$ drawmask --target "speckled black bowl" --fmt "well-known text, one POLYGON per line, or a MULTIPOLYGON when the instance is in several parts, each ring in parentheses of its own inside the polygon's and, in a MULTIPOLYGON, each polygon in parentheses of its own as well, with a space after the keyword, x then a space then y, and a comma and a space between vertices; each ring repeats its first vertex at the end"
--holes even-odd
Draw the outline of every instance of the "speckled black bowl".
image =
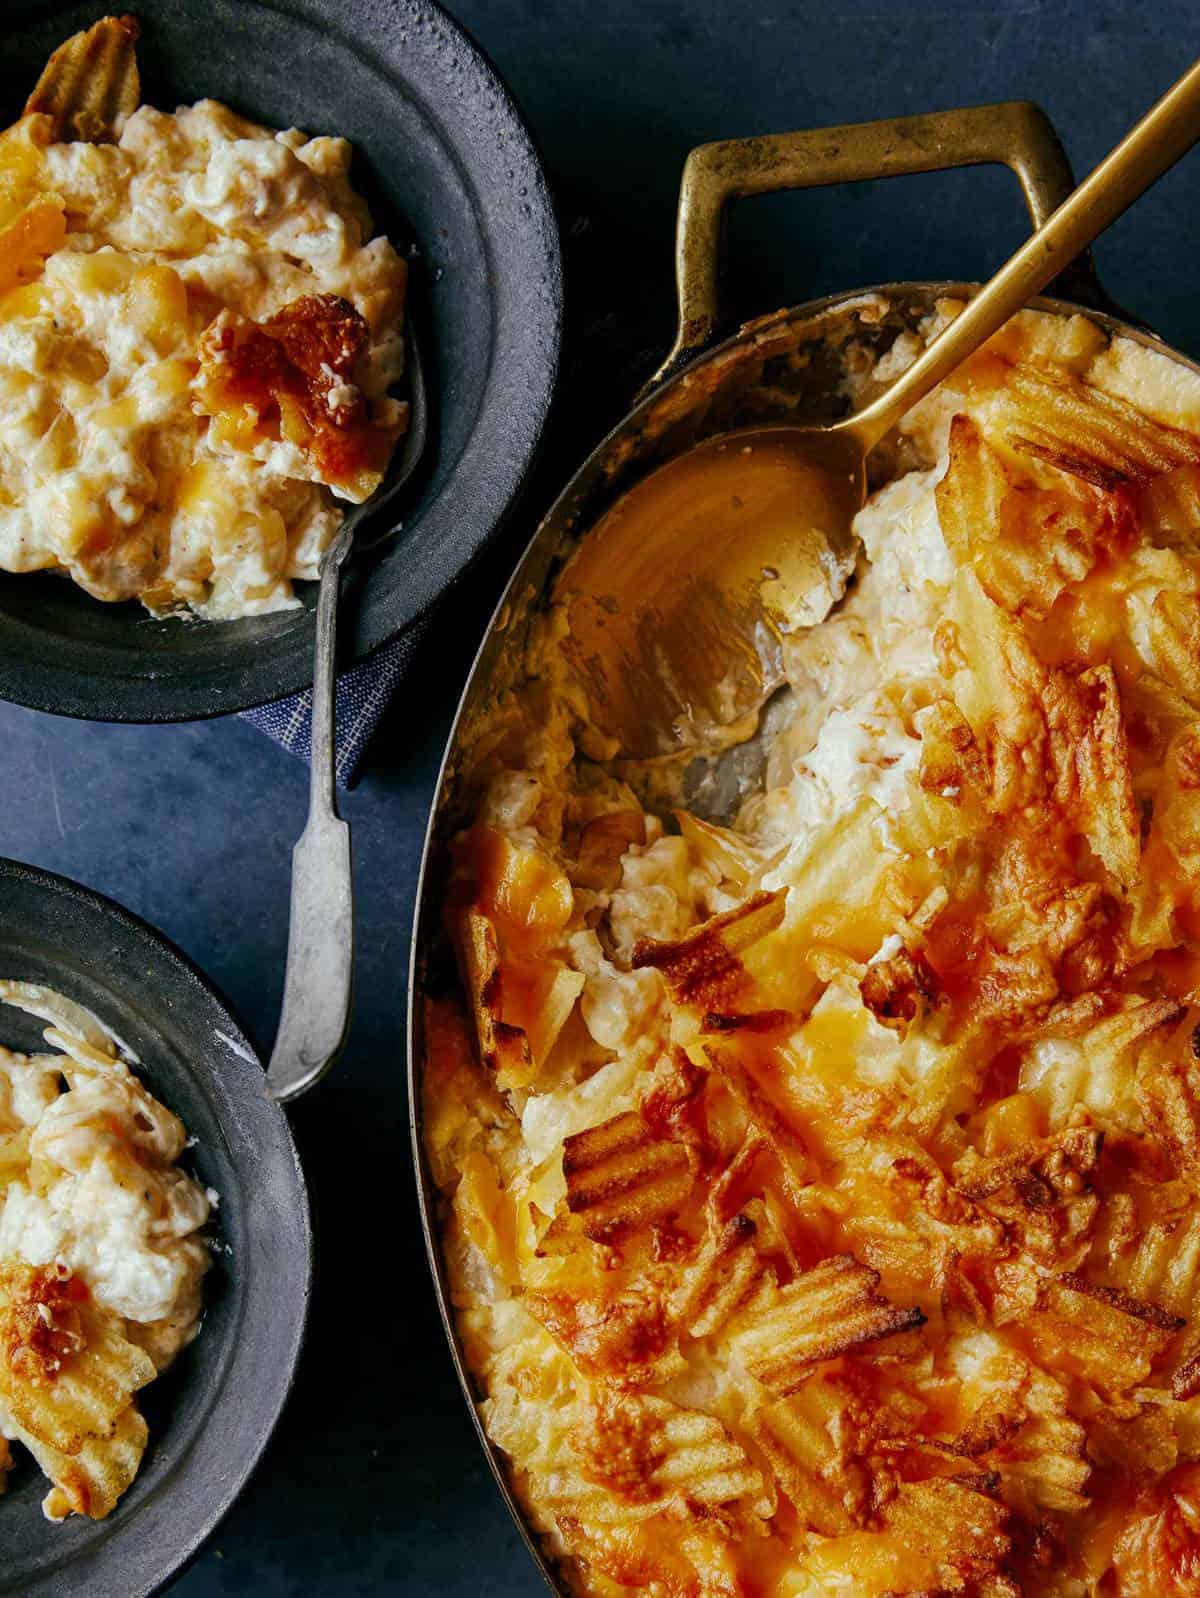
MULTIPOLYGON (((516 107, 481 52, 431 0, 130 0, 143 29, 139 50, 144 98, 163 108, 210 96, 270 125, 347 136, 357 149, 354 179, 371 204, 375 223, 400 246, 416 245, 410 304, 419 329, 431 400, 431 437, 427 459, 398 512, 401 530, 376 556, 364 557, 344 603, 343 645, 348 659, 367 655, 421 613, 474 556, 500 521, 527 470, 547 412, 557 367, 562 301, 557 233, 542 171, 516 107)), ((285 695, 311 682, 315 585, 299 585, 306 609, 226 623, 151 619, 137 604, 105 605, 49 574, 0 576, 0 696, 38 709, 99 720, 174 721, 227 713, 285 695)), ((0 50, 0 122, 16 117, 51 48, 104 13, 105 5, 9 0, 0 50)))
MULTIPOLYGON (((196 1550, 233 1502, 264 1448, 288 1393, 300 1348, 310 1288, 311 1238, 305 1188, 285 1116, 265 1094, 262 1066, 222 1000, 190 963, 160 935, 117 905, 63 878, 0 859, 0 975, 49 985, 88 1007, 136 1052, 149 1089, 181 1116, 197 1143, 187 1156, 197 1180, 218 1190, 214 1265, 206 1280, 206 1314, 200 1334, 166 1375, 142 1395, 152 1437, 138 1477, 112 1514, 101 1523, 73 1517, 58 1527, 45 1522, 39 1506, 48 1484, 25 1453, 0 1504, 0 1594, 28 1598, 142 1598, 161 1587, 196 1550)), ((44 1024, 5 1005, 0 1008, 0 1043, 24 1050, 37 1045, 44 1024)))

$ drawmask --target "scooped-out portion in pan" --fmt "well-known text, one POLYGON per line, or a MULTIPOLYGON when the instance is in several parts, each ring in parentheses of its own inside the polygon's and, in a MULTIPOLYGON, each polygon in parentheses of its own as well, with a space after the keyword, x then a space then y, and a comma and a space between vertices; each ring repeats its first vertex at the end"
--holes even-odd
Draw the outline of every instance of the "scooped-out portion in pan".
MULTIPOLYGON (((564 1586, 598 1598, 645 1591, 699 1598, 1082 1595, 1170 1598, 1194 1591, 1200 1551, 1200 376, 1077 315, 1025 312, 907 418, 855 529, 863 550, 855 578, 825 621, 784 639, 786 695, 772 706, 766 782, 726 828, 645 798, 670 786, 608 759, 565 664, 561 605, 532 621, 527 668, 477 725, 454 782, 465 824, 451 842, 443 921, 458 962, 458 991, 426 1000, 422 1129, 456 1326, 487 1431, 564 1586)), ((944 300, 921 327, 847 367, 852 400, 869 400, 958 309, 944 300)))

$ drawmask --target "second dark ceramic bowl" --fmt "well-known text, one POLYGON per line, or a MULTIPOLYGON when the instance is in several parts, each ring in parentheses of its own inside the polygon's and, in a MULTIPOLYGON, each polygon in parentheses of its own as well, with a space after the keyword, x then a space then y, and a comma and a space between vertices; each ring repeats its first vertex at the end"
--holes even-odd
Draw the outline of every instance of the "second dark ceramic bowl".
MULTIPOLYGON (((115 904, 61 877, 0 859, 0 976, 47 985, 89 1008, 133 1049, 149 1089, 182 1118, 196 1143, 186 1156, 197 1179, 220 1195, 214 1223, 214 1262, 205 1282, 205 1317, 198 1337, 138 1400, 150 1426, 150 1442, 138 1476, 109 1518, 48 1524, 39 1508, 48 1484, 23 1451, 0 1506, 0 1594, 28 1598, 142 1598, 161 1587, 193 1554, 233 1502, 265 1447, 289 1390, 302 1339, 310 1288, 311 1240, 306 1192, 285 1116, 266 1095, 264 1072, 239 1025, 199 972, 162 936, 115 904)), ((0 1008, 0 1044, 24 1050, 38 1047, 44 1024, 5 1005, 0 1008)))

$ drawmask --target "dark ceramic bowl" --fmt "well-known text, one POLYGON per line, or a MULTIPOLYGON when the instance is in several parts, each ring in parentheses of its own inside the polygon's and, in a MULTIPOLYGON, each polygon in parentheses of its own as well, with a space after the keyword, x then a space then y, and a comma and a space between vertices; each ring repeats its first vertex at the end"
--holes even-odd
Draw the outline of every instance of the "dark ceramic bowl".
MULTIPOLYGON (((144 99, 163 108, 209 96, 271 126, 347 136, 357 150, 354 179, 371 204, 374 221, 400 247, 415 246, 410 307, 419 330, 431 402, 429 455, 399 509, 400 530, 375 556, 363 556, 347 589, 343 642, 347 660, 364 657, 422 612, 472 558, 501 520, 527 470, 547 412, 557 366, 561 313, 558 238, 543 174, 517 109, 478 47, 430 0, 287 0, 286 6, 240 0, 130 0, 143 29, 139 49, 144 99)), ((224 623, 152 619, 136 604, 106 605, 50 574, 0 576, 0 697, 39 709, 92 719, 141 722, 182 720, 231 712, 286 695, 312 682, 315 585, 298 585, 306 609, 224 623)), ((0 67, 0 121, 15 118, 52 48, 105 13, 104 3, 17 0, 6 7, 0 67)))
MULTIPOLYGON (((310 1286, 311 1240, 305 1188, 286 1119, 265 1093, 263 1071, 239 1025, 197 970, 159 934, 111 902, 58 876, 0 859, 0 975, 49 985, 89 1008, 134 1050, 150 1090, 183 1118, 196 1143, 187 1156, 197 1180, 218 1190, 214 1264, 206 1280, 206 1312, 200 1334, 169 1371, 141 1396, 151 1438, 139 1475, 110 1517, 98 1523, 75 1517, 55 1527, 39 1511, 48 1484, 24 1450, 0 1506, 0 1594, 36 1598, 143 1598, 166 1582, 193 1553, 229 1508, 266 1445, 290 1386, 301 1343, 310 1286)), ((44 1024, 5 1005, 0 1010, 0 1044, 26 1050, 37 1046, 44 1024)))

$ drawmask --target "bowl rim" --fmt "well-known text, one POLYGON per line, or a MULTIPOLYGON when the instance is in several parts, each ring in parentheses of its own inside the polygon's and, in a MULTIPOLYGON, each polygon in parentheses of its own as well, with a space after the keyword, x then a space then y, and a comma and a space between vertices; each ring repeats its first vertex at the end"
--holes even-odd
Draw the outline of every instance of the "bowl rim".
MULTIPOLYGON (((137 1538, 120 1525, 88 1547, 39 1572, 20 1589, 29 1598, 62 1598, 64 1573, 79 1563, 89 1598, 148 1598, 162 1591, 198 1553, 241 1494, 271 1440, 291 1392, 304 1343, 313 1288, 313 1232, 308 1188, 287 1117, 264 1092, 261 1099, 277 1139, 276 1168, 288 1185, 288 1247, 271 1285, 254 1280, 253 1259, 244 1259, 242 1298, 217 1396, 186 1449, 135 1518, 154 1511, 155 1538, 137 1538), (212 1424, 223 1406, 238 1400, 237 1382, 248 1356, 243 1333, 252 1307, 261 1321, 272 1315, 272 1360, 258 1363, 269 1379, 252 1394, 253 1436, 248 1428, 232 1455, 212 1424)), ((0 856, 0 886, 15 882, 70 908, 69 914, 107 933, 109 948, 118 943, 169 974, 177 992, 190 991, 219 1021, 228 1052, 243 1067, 262 1071, 262 1064, 239 1019, 214 984, 168 937, 116 901, 63 875, 0 856)), ((223 1134, 228 1132, 214 1100, 211 1107, 223 1134)))
MULTIPOLYGON (((576 1592, 560 1574, 513 1490, 502 1452, 487 1436, 480 1410, 477 1388, 456 1323, 442 1245, 443 1226, 438 1212, 440 1194, 430 1172, 424 1144, 423 1082, 425 1061, 420 1010, 427 995, 424 979, 426 956, 438 919, 435 863, 442 845, 439 828, 451 782, 460 733, 484 674, 484 658, 495 635, 506 629, 526 583, 526 567, 556 525, 559 546, 572 537, 571 512, 579 488, 664 397, 687 386, 704 367, 775 328, 845 311, 870 298, 969 297, 983 285, 963 281, 911 280, 840 291, 754 318, 708 345, 660 382, 652 379, 629 408, 579 465, 551 504, 517 558, 479 641, 449 729, 431 798, 415 891, 409 963, 406 1036, 410 1142, 420 1219, 438 1312, 459 1387, 496 1487, 540 1576, 555 1598, 576 1598, 576 1592)), ((1098 324, 1111 335, 1127 338, 1200 375, 1200 361, 1169 345, 1153 332, 1110 312, 1049 295, 1031 297, 1025 308, 1066 317, 1080 315, 1098 324)), ((552 559, 546 580, 551 583, 560 564, 552 559)))
MULTIPOLYGON (((418 560, 405 563, 403 578, 372 595, 366 563, 366 599, 343 624, 348 640, 342 669, 362 664, 424 615, 465 573, 503 524, 526 480, 544 435, 560 369, 564 318, 561 246, 553 201, 538 149, 513 93, 477 40, 434 0, 387 0, 404 31, 404 56, 364 50, 357 38, 373 0, 240 0, 290 23, 333 36, 359 68, 377 70, 404 94, 408 59, 422 62, 410 97, 445 136, 443 148, 464 178, 482 225, 482 246, 495 305, 519 300, 519 344, 494 348, 465 445, 432 503, 448 502, 442 513, 455 529, 453 554, 435 565, 418 560), (523 226, 507 225, 518 195, 523 226), (496 227, 486 228, 488 214, 499 215, 496 227)), ((0 700, 75 719, 141 724, 207 719, 259 707, 311 687, 316 613, 308 603, 295 617, 288 647, 223 672, 205 668, 177 674, 162 668, 174 651, 157 652, 148 669, 90 669, 76 662, 68 640, 59 660, 31 662, 15 647, 0 653, 0 700)), ((48 13, 78 9, 77 0, 19 0, 6 20, 7 35, 46 21, 48 13)), ((175 626, 233 626, 184 616, 175 626)), ((149 614, 137 614, 133 623, 154 624, 149 614)), ((130 663, 148 659, 131 647, 130 663)), ((315 605, 316 583, 305 585, 315 605)))

